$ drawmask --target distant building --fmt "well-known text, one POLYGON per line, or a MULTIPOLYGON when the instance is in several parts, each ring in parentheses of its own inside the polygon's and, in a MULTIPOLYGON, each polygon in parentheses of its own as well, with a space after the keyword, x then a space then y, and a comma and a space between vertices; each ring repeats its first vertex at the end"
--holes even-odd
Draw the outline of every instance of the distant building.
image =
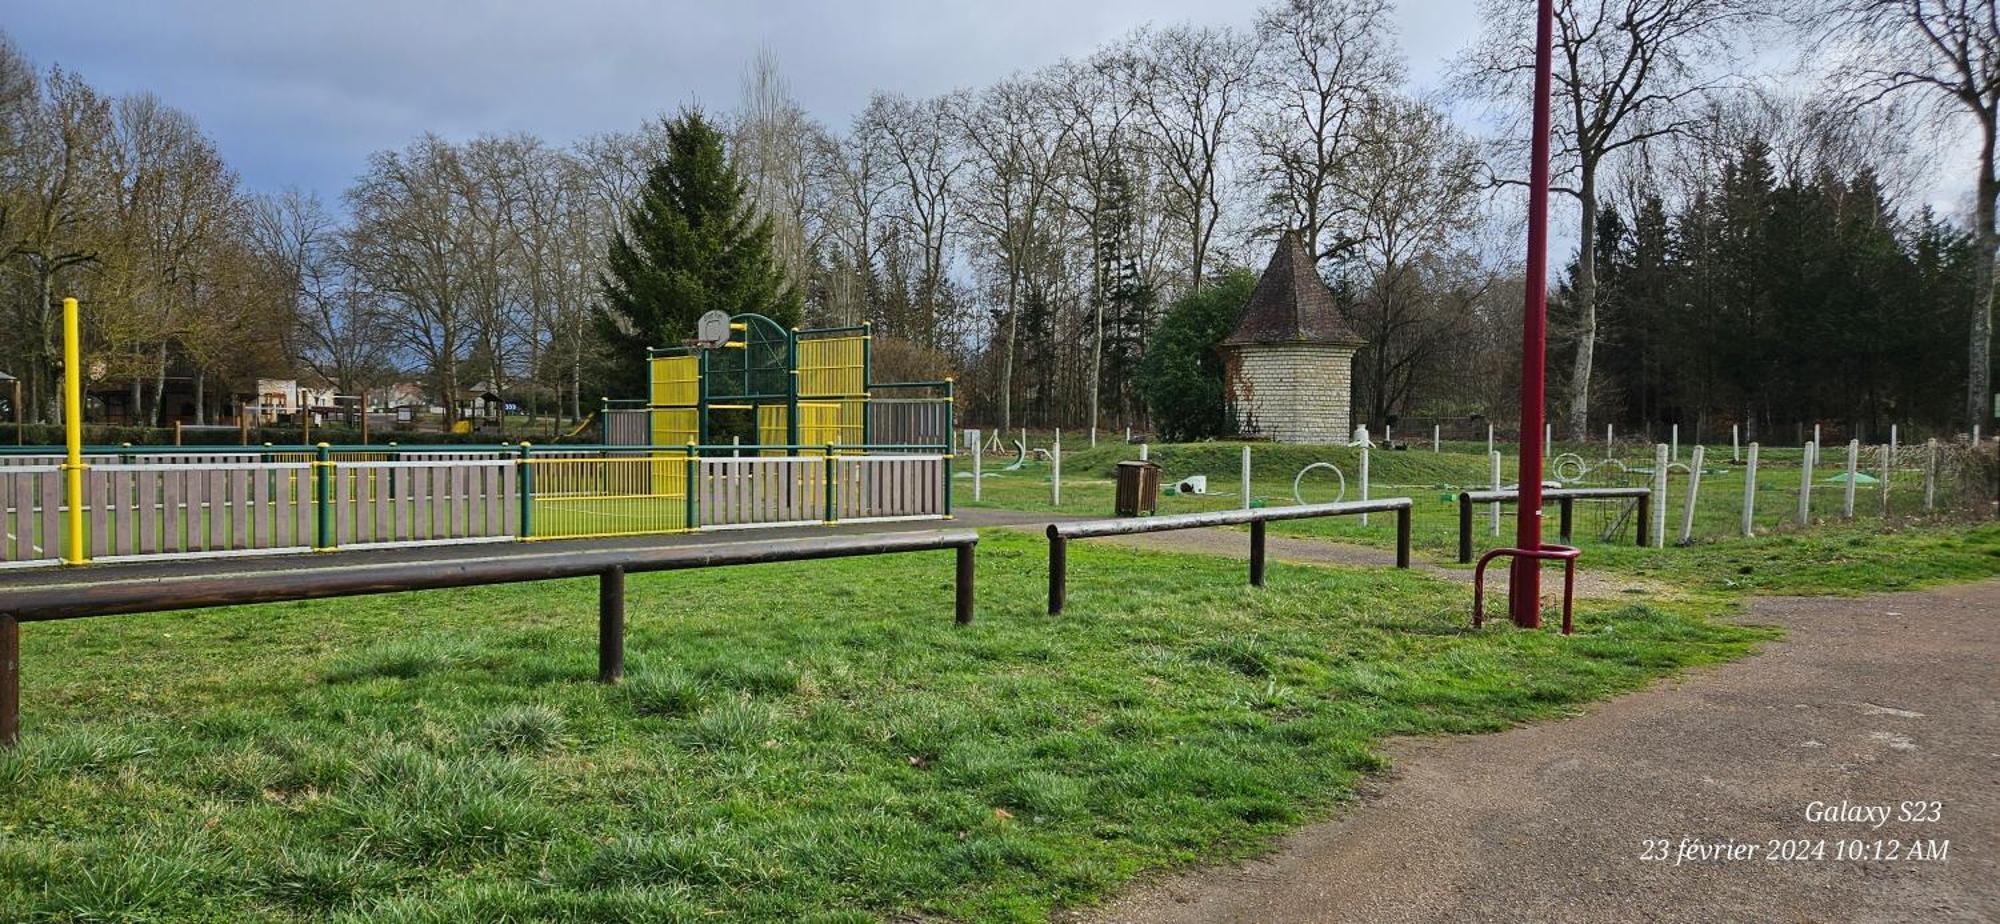
POLYGON ((1344 319, 1297 232, 1285 232, 1231 335, 1223 341, 1226 399, 1242 436, 1294 443, 1335 443, 1349 440, 1352 421, 1352 374, 1354 354, 1365 342, 1344 319))

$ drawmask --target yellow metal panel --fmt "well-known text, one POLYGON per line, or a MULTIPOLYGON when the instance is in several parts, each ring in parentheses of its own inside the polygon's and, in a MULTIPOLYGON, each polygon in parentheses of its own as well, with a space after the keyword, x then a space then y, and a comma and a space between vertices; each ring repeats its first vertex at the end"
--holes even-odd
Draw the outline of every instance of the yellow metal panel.
POLYGON ((852 336, 803 339, 798 342, 798 377, 799 395, 809 398, 862 397, 866 390, 865 362, 867 337, 852 336))
MULTIPOLYGON (((787 409, 785 405, 760 405, 757 412, 758 443, 766 445, 785 445, 790 442, 788 430, 787 409)), ((786 454, 782 449, 763 453, 765 455, 781 455, 786 454)))
POLYGON ((534 488, 531 498, 532 539, 568 538, 676 532, 687 529, 687 464, 685 451, 657 451, 605 458, 532 458, 526 463, 531 467, 534 488))
POLYGON ((657 446, 684 446, 697 441, 699 437, 698 409, 691 408, 654 408, 650 410, 650 424, 651 444, 657 446))
POLYGON ((656 407, 693 407, 699 402, 699 364, 696 356, 664 356, 649 359, 650 393, 650 405, 656 407))

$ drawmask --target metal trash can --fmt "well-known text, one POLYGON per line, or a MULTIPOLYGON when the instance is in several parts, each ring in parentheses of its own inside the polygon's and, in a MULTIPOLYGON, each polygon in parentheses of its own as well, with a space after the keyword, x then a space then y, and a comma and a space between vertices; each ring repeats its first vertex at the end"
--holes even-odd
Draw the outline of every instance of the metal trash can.
POLYGON ((1122 517, 1148 516, 1156 513, 1160 484, 1160 465, 1139 459, 1119 462, 1116 471, 1116 515, 1122 517))

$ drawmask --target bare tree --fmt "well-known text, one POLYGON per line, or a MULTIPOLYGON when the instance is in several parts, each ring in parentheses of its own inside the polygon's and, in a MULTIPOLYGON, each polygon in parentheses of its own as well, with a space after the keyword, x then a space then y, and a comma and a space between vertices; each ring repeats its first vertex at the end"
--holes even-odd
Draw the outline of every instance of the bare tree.
POLYGON ((949 240, 956 222, 954 194, 958 175, 965 165, 964 153, 958 146, 959 113, 969 104, 962 93, 918 102, 890 94, 876 94, 860 118, 858 134, 878 149, 895 177, 896 200, 891 219, 916 241, 920 253, 912 318, 890 325, 892 331, 933 349, 942 346, 948 288, 949 240))
MULTIPOLYGON (((1716 84, 1734 31, 1757 18, 1761 6, 1752 0, 1556 0, 1555 11, 1553 94, 1553 178, 1570 177, 1570 185, 1553 186, 1579 201, 1579 253, 1573 296, 1578 318, 1575 359, 1569 383, 1568 428, 1574 438, 1587 436, 1593 356, 1597 337, 1596 248, 1600 169, 1619 151, 1685 130, 1693 117, 1684 103, 1716 84)), ((1486 99, 1511 119, 1509 136, 1518 136, 1502 153, 1514 160, 1526 149, 1526 124, 1533 80, 1535 0, 1482 0, 1483 34, 1477 43, 1455 64, 1455 81, 1468 95, 1486 99)))
POLYGON ((251 211, 250 233, 254 246, 286 299, 285 312, 291 323, 280 331, 281 341, 300 364, 344 393, 354 393, 387 383, 392 357, 386 329, 389 321, 368 296, 345 278, 340 227, 317 196, 294 188, 256 200, 251 211))
POLYGON ((1170 204, 1185 227, 1188 288, 1198 290, 1202 284, 1218 224, 1226 211, 1223 197, 1230 187, 1225 171, 1237 120, 1245 107, 1255 69, 1256 47, 1251 37, 1227 29, 1178 26, 1156 31, 1144 30, 1134 35, 1114 59, 1123 84, 1141 106, 1143 127, 1158 155, 1173 194, 1170 204))
POLYGON ((1262 59, 1257 90, 1264 104, 1253 130, 1256 148, 1254 175, 1265 191, 1266 232, 1299 230, 1315 259, 1323 256, 1321 236, 1342 204, 1335 200, 1336 176, 1355 148, 1352 125, 1369 101, 1402 81, 1402 69, 1391 43, 1387 0, 1284 0, 1259 14, 1262 59))
POLYGON ((1336 197, 1348 205, 1328 229, 1337 239, 1335 260, 1354 284, 1355 298, 1349 312, 1366 343, 1358 362, 1357 385, 1371 424, 1380 425, 1409 399, 1425 377, 1431 375, 1465 336, 1470 306, 1489 280, 1459 242, 1476 224, 1479 184, 1475 146, 1438 108, 1418 101, 1386 96, 1367 106, 1355 123, 1355 149, 1332 180, 1336 197))
POLYGON ((1971 426, 1992 419, 1990 376, 1995 253, 2000 249, 2000 228, 1996 228, 1996 205, 2000 205, 2000 174, 1996 174, 1996 138, 2000 138, 2000 15, 1993 0, 1824 0, 1807 6, 1806 29, 1817 38, 1815 52, 1827 52, 1833 78, 1854 106, 1870 106, 1898 96, 1915 96, 1938 127, 1970 117, 1980 146, 1975 172, 1973 229, 1981 256, 1975 269, 1972 321, 1968 339, 1967 421, 1971 426))
POLYGON ((435 135, 426 135, 402 151, 382 151, 370 156, 369 169, 345 195, 354 219, 344 248, 363 297, 381 300, 394 343, 421 363, 445 411, 447 426, 457 420, 462 367, 479 339, 479 310, 464 263, 478 250, 468 231, 471 206, 463 199, 458 151, 435 135))

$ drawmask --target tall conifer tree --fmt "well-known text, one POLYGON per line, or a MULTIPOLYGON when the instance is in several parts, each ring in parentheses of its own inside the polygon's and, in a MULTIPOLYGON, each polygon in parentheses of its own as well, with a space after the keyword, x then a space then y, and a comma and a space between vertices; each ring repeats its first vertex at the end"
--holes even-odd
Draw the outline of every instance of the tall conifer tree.
POLYGON ((757 213, 727 155, 723 134, 698 111, 690 108, 667 123, 665 152, 651 167, 625 226, 611 243, 605 274, 600 279, 604 300, 597 313, 597 331, 607 347, 608 383, 626 394, 644 394, 646 347, 675 345, 693 337, 696 319, 709 310, 764 313, 788 328, 799 322, 803 299, 776 264, 772 251, 773 229, 768 217, 757 213))

